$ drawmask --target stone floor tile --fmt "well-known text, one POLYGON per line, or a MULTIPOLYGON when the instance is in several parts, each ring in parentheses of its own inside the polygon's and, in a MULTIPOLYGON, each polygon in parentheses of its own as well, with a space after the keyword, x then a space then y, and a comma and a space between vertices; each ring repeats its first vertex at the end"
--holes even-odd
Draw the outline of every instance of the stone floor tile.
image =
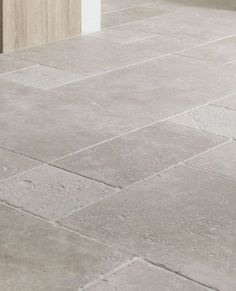
MULTIPOLYGON (((124 120, 124 116, 115 115, 85 97, 78 90, 75 99, 71 98, 68 91, 64 94, 50 91, 39 94, 35 94, 26 87, 19 86, 12 83, 13 85, 9 94, 0 99, 0 138, 0 146, 16 152, 48 162, 70 153, 115 136, 132 129, 135 124, 139 124, 144 120, 130 123, 124 120)), ((9 81, 6 85, 7 89, 11 84, 9 81)))
POLYGON ((173 273, 152 265, 142 261, 136 260, 132 265, 128 265, 120 270, 116 271, 108 276, 105 276, 103 280, 96 284, 84 289, 84 290, 89 291, 145 291, 143 290, 152 291, 191 291, 207 291, 211 290, 181 277, 173 273))
POLYGON ((41 163, 37 161, 8 151, 0 148, 0 181, 14 175, 26 170, 32 168, 39 166, 41 163))
MULTIPOLYGON (((24 86, 9 81, 3 80, 0 77, 0 116, 5 113, 7 113, 11 112, 21 98, 25 98, 29 96, 33 96, 37 94, 42 91, 37 89, 24 86)), ((1 121, 1 128, 0 132, 1 140, 3 139, 3 136, 1 136, 2 124, 5 121, 1 121)))
POLYGON ((181 11, 177 13, 171 13, 158 17, 149 19, 145 19, 142 21, 137 22, 133 24, 136 28, 142 32, 165 34, 172 36, 173 35, 180 37, 189 36, 193 37, 204 42, 209 41, 216 40, 223 37, 230 36, 236 34, 236 28, 233 24, 235 23, 236 18, 235 13, 231 13, 229 18, 224 15, 209 16, 208 14, 205 15, 199 12, 194 12, 189 10, 187 11, 181 11))
POLYGON ((136 29, 136 27, 132 25, 131 26, 125 25, 127 26, 121 26, 106 30, 101 33, 94 34, 93 37, 104 39, 111 41, 116 42, 123 44, 127 48, 138 51, 144 51, 149 49, 150 57, 154 56, 158 53, 163 52, 167 53, 176 52, 199 44, 203 41, 198 40, 197 38, 186 35, 181 37, 173 35, 169 36, 169 35, 154 34, 146 32, 142 32, 136 29))
POLYGON ((149 179, 142 183, 134 185, 116 195, 63 219, 60 223, 77 230, 81 233, 113 245, 120 246, 125 249, 137 254, 155 263, 163 265, 202 283, 206 284, 223 291, 233 291, 236 287, 236 251, 235 246, 236 222, 236 182, 219 176, 182 166, 166 172, 159 176, 149 179))
POLYGON ((191 49, 186 50, 180 54, 184 55, 199 58, 200 58, 212 61, 222 64, 233 61, 234 59, 236 62, 236 53, 235 49, 236 43, 236 35, 235 37, 231 37, 218 41, 198 47, 191 49))
POLYGON ((226 109, 232 110, 236 110, 236 95, 231 95, 233 96, 230 96, 217 102, 214 102, 214 104, 218 106, 223 107, 226 109))
POLYGON ((204 133, 184 127, 171 124, 163 123, 151 126, 138 131, 108 142, 58 161, 55 164, 65 169, 117 186, 123 187, 148 177, 159 171, 169 167, 192 156, 202 152, 212 147, 225 141, 225 138, 204 133))
POLYGON ((73 73, 70 73, 52 68, 41 66, 35 66, 35 67, 22 70, 0 76, 0 78, 27 86, 33 87, 36 88, 43 90, 48 90, 53 88, 56 87, 62 86, 68 83, 74 82, 81 78, 81 76, 73 73))
POLYGON ((190 12, 197 11, 203 15, 205 14, 210 15, 220 13, 225 13, 234 12, 236 7, 235 5, 235 1, 233 0, 224 0, 226 1, 218 0, 166 0, 162 0, 157 4, 161 7, 159 8, 168 9, 172 9, 175 11, 192 11, 190 12))
POLYGON ((107 13, 119 10, 130 8, 130 7, 143 6, 149 5, 149 3, 152 3, 159 2, 159 0, 149 0, 151 1, 143 0, 118 0, 120 1, 114 0, 102 0, 102 11, 103 13, 107 13))
POLYGON ((108 112, 112 112, 114 117, 118 116, 126 122, 127 118, 129 119, 128 125, 135 121, 135 128, 184 111, 228 94, 236 90, 235 77, 235 71, 224 69, 214 64, 200 60, 185 57, 175 56, 170 56, 160 59, 131 67, 93 78, 81 81, 56 90, 62 94, 75 100, 81 95, 87 100, 91 100, 93 104, 104 109, 108 112))
POLYGON ((17 96, 8 99, 4 94, 4 105, 0 109, 0 121, 1 127, 0 136, 5 138, 0 139, 0 146, 44 161, 50 161, 110 138, 144 126, 151 123, 184 111, 205 103, 225 95, 235 90, 235 71, 223 69, 214 64, 200 60, 185 57, 172 56, 121 70, 97 77, 84 80, 36 95, 17 96))
POLYGON ((89 36, 94 37, 105 40, 115 42, 122 44, 130 43, 143 40, 154 37, 159 36, 156 34, 146 32, 142 32, 140 31, 134 26, 124 25, 126 26, 121 26, 109 28, 97 33, 91 34, 89 36))
POLYGON ((59 217, 64 216, 74 210, 79 209, 115 193, 117 190, 105 185, 59 169, 49 166, 44 166, 22 174, 2 182, 0 185, 0 199, 30 212, 45 218, 53 220, 59 217))
POLYGON ((201 155, 194 159, 189 161, 188 164, 203 169, 230 177, 236 179, 236 142, 232 142, 207 153, 203 155, 201 155))
POLYGON ((137 21, 151 17, 158 16, 168 13, 169 13, 169 11, 163 10, 154 5, 140 5, 142 6, 138 6, 120 10, 104 14, 103 13, 102 22, 102 26, 103 28, 121 25, 132 22, 137 21))
POLYGON ((34 66, 36 64, 34 64, 30 62, 19 59, 12 57, 7 56, 2 54, 0 54, 0 75, 6 73, 14 71, 23 69, 25 68, 34 66))
POLYGON ((4 206, 0 206, 0 227, 1 231, 0 242, 1 246, 0 261, 1 290, 8 291, 27 290, 47 291, 69 291, 76 290, 89 282, 98 278, 101 273, 107 272, 123 263, 128 259, 126 255, 118 251, 115 251, 103 245, 87 239, 83 238, 76 234, 53 226, 40 220, 4 206))
POLYGON ((213 105, 209 105, 190 112, 177 117, 172 120, 175 123, 185 125, 190 127, 220 135, 229 137, 236 138, 236 110, 229 110, 225 108, 213 105))
POLYGON ((36 62, 42 65, 53 67, 58 69, 76 73, 83 76, 89 76, 103 73, 108 71, 117 69, 129 65, 149 59, 153 57, 157 57, 163 55, 163 52, 157 51, 153 52, 148 49, 138 49, 127 46, 122 46, 121 44, 90 36, 83 36, 50 44, 41 48, 37 47, 19 51, 13 54, 14 55, 20 58, 36 62))

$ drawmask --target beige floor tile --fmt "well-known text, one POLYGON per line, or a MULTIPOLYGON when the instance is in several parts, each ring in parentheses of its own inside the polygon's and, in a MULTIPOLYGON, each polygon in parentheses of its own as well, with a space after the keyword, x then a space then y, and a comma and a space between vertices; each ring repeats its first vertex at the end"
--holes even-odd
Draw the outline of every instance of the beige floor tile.
POLYGON ((236 226, 235 221, 236 205, 235 200, 236 182, 211 174, 181 166, 166 172, 160 176, 155 177, 144 182, 130 187, 119 194, 98 203, 61 220, 62 224, 73 228, 86 235, 99 239, 115 246, 120 246, 150 260, 155 263, 161 264, 202 283, 209 285, 213 288, 225 291, 233 291, 236 286, 236 276, 235 240, 236 226))
POLYGON ((111 195, 117 190, 103 184, 82 177, 50 166, 44 166, 39 168, 4 181, 0 185, 0 199, 15 206, 48 219, 54 220, 59 217, 61 217, 75 210, 86 206, 111 195))
POLYGON ((31 290, 44 291, 48 290, 53 291, 69 291, 76 290, 89 282, 99 278, 101 273, 107 272, 117 267, 130 258, 118 251, 115 251, 103 245, 81 237, 77 234, 53 226, 33 217, 4 206, 0 206, 0 227, 1 231, 0 242, 1 246, 0 259, 1 290, 13 291, 22 290, 26 291, 31 290))
POLYGON ((220 174, 236 179, 236 143, 232 142, 223 146, 198 157, 188 162, 189 165, 197 167, 206 170, 220 174))
POLYGON ((216 134, 233 138, 236 138, 236 126, 235 128, 236 120, 236 111, 230 110, 218 106, 210 105, 200 109, 184 114, 172 120, 175 123, 184 125, 204 131, 210 132, 216 134))
POLYGON ((0 149, 0 181, 10 177, 14 175, 29 169, 32 168, 39 166, 41 163, 32 159, 13 153, 3 149, 0 149))
POLYGON ((159 124, 145 128, 136 132, 95 147, 91 149, 87 150, 58 161, 55 164, 65 169, 91 177, 95 179, 100 180, 113 185, 123 187, 143 179, 190 157, 217 145, 225 141, 225 138, 207 134, 181 126, 177 126, 172 124, 159 124))
POLYGON ((0 78, 27 86, 37 88, 43 90, 48 90, 53 88, 62 86, 66 84, 74 82, 80 79, 82 76, 75 74, 43 66, 38 66, 22 70, 0 76, 0 78))
POLYGON ((92 285, 92 286, 84 289, 87 291, 140 291, 146 290, 151 291, 155 291, 159 290, 164 291, 206 291, 211 289, 206 288, 195 283, 182 278, 173 273, 167 271, 151 265, 145 262, 139 261, 135 261, 132 265, 128 265, 120 270, 113 273, 109 276, 105 276, 103 280, 97 284, 92 285))

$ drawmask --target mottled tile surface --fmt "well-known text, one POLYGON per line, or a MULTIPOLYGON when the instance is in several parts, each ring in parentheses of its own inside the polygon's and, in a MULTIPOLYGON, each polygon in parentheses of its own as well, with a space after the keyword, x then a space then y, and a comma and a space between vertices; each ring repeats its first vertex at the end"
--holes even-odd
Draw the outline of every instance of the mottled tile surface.
POLYGON ((212 105, 209 105, 204 107, 179 116, 173 119, 173 122, 184 125, 201 130, 232 138, 236 138, 236 110, 230 110, 226 108, 212 105))
POLYGON ((15 71, 24 69, 35 66, 35 64, 30 62, 26 61, 11 57, 1 54, 0 57, 0 75, 3 74, 15 71))
POLYGON ((134 263, 125 267, 120 270, 115 272, 108 276, 105 276, 102 281, 90 287, 83 289, 89 291, 135 291, 141 291, 146 290, 151 291, 155 291, 159 290, 164 291, 207 291, 211 290, 196 283, 191 282, 172 273, 154 266, 143 261, 135 261, 134 263))
POLYGON ((188 164, 199 168, 220 174, 236 179, 236 142, 232 142, 225 145, 207 153, 199 156, 196 158, 188 162, 188 164))
POLYGON ((236 61, 236 53, 235 49, 236 45, 236 36, 232 37, 231 37, 208 44, 205 45, 201 47, 197 47, 193 49, 189 49, 182 52, 183 55, 204 59, 212 61, 214 61, 217 63, 224 64, 229 62, 236 61))
POLYGON ((138 6, 120 10, 118 11, 107 13, 103 15, 102 20, 102 25, 104 28, 108 27, 121 25, 132 22, 144 19, 151 17, 158 16, 168 13, 168 11, 162 10, 157 7, 154 5, 141 5, 143 6, 138 6))
POLYGON ((236 95, 232 95, 217 102, 214 102, 215 105, 222 107, 226 108, 224 109, 235 110, 236 112, 236 95))
POLYGON ((37 88, 42 90, 46 90, 65 85, 65 84, 74 82, 81 78, 80 74, 75 74, 66 72, 59 70, 42 66, 36 66, 31 68, 27 68, 24 70, 14 72, 0 76, 0 78, 27 86, 37 88))
POLYGON ((236 284, 236 276, 235 240, 236 226, 235 222, 236 204, 236 182, 218 176, 181 166, 144 182, 133 186, 113 197, 107 199, 62 220, 62 224, 78 230, 79 232, 116 246, 121 246, 154 262, 158 263, 206 284, 225 291, 235 290, 236 284))
POLYGON ((1 232, 0 241, 1 246, 0 259, 1 290, 13 291, 22 290, 26 291, 31 290, 43 291, 47 290, 54 291, 69 291, 76 290, 86 284, 91 280, 98 279, 101 273, 117 267, 126 261, 130 257, 118 251, 113 250, 103 245, 81 237, 77 234, 59 228, 25 214, 4 206, 0 206, 0 228, 1 232))
POLYGON ((157 124, 143 129, 125 136, 73 155, 67 158, 57 161, 56 165, 74 172, 114 185, 123 187, 143 179, 152 175, 157 172, 197 154, 225 141, 225 138, 200 132, 196 130, 192 130, 186 127, 168 124, 157 124))
POLYGON ((236 151, 235 143, 236 133, 236 56, 235 52, 236 22, 236 0, 102 0, 103 28, 102 32, 72 38, 0 56, 0 290, 7 291, 78 291, 84 290, 134 291, 197 291, 210 290, 231 291, 236 290, 235 236, 236 151), (133 255, 123 254, 127 251, 133 255))
POLYGON ((30 172, 19 175, 13 179, 10 179, 0 184, 0 199, 15 206, 45 218, 53 220, 66 215, 74 210, 79 209, 100 200, 113 194, 117 191, 112 188, 102 184, 56 168, 49 166, 43 166, 30 172))
POLYGON ((41 163, 32 159, 19 155, 3 149, 0 149, 0 181, 5 179, 9 177, 24 171, 38 166, 42 164, 41 163))

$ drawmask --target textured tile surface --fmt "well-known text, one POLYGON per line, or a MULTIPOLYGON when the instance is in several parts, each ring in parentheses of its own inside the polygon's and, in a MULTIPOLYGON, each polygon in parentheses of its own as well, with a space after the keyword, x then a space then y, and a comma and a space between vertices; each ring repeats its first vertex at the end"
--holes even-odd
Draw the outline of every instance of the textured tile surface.
POLYGON ((184 167, 179 167, 129 188, 121 193, 74 214, 60 222, 77 230, 82 233, 101 240, 113 245, 119 246, 132 251, 154 262, 162 264, 194 279, 224 291, 234 290, 236 286, 236 277, 235 238, 236 226, 235 222, 236 204, 236 182, 214 175, 184 167))
POLYGON ((102 18, 102 25, 104 28, 114 26, 122 25, 127 23, 144 19, 151 17, 158 16, 168 13, 168 11, 162 10, 157 7, 153 5, 141 5, 143 6, 138 6, 120 10, 104 14, 102 18))
POLYGON ((82 36, 77 38, 73 38, 68 40, 50 44, 42 48, 37 47, 32 49, 19 51, 15 54, 17 57, 33 61, 46 66, 51 66, 63 70, 70 71, 83 76, 89 76, 102 73, 139 62, 152 57, 164 54, 155 50, 154 54, 145 48, 138 50, 132 47, 122 46, 121 44, 94 37, 86 36, 82 36))
POLYGON ((0 76, 2 78, 6 80, 18 83, 27 86, 38 88, 42 90, 46 90, 65 85, 65 84, 70 83, 76 81, 81 78, 81 76, 76 74, 71 73, 42 66, 35 66, 35 67, 7 74, 0 76))
POLYGON ((235 49, 236 45, 236 35, 235 37, 231 37, 218 41, 199 47, 192 49, 185 50, 182 54, 188 56, 214 61, 223 64, 236 60, 236 53, 235 49))
POLYGON ((216 40, 223 37, 228 36, 234 35, 236 33, 236 29, 234 25, 233 25, 236 19, 235 13, 233 11, 229 16, 228 14, 218 15, 203 13, 198 11, 196 12, 187 10, 189 11, 181 11, 177 13, 172 13, 149 19, 145 19, 134 24, 136 28, 143 32, 156 33, 171 35, 182 37, 186 35, 190 36, 202 41, 203 44, 206 41, 216 40))
POLYGON ((9 203, 15 206, 36 214, 42 217, 50 219, 55 219, 59 217, 64 216, 72 211, 88 205, 113 194, 117 190, 102 184, 56 168, 49 166, 43 166, 28 173, 24 173, 18 176, 1 183, 0 186, 0 199, 9 203))
POLYGON ((236 143, 232 142, 223 146, 198 157, 188 162, 188 164, 210 171, 230 177, 236 179, 236 143))
POLYGON ((236 138, 236 126, 235 128, 236 120, 236 110, 229 110, 223 107, 216 106, 210 105, 200 109, 192 111, 186 114, 184 114, 174 119, 173 118, 173 122, 184 125, 201 130, 202 130, 225 136, 236 138))
POLYGON ((0 75, 6 73, 14 71, 23 69, 34 65, 34 64, 27 61, 22 60, 15 58, 4 55, 0 55, 0 75))
POLYGON ((99 278, 101 272, 106 272, 117 267, 126 261, 128 257, 118 251, 115 251, 105 246, 81 237, 77 234, 55 227, 42 221, 21 213, 5 206, 0 206, 0 227, 1 231, 0 242, 1 245, 0 262, 1 290, 13 291, 22 290, 26 291, 31 290, 43 291, 47 290, 54 291, 69 291, 76 290, 90 281, 99 278))
POLYGON ((236 95, 231 95, 233 96, 228 97, 217 102, 214 102, 214 104, 220 106, 220 107, 224 107, 226 109, 232 110, 236 110, 236 95))
POLYGON ((179 277, 172 273, 141 261, 137 261, 130 265, 129 265, 114 273, 109 276, 105 276, 104 280, 97 284, 85 289, 87 291, 140 291, 146 290, 151 291, 155 291, 159 290, 164 291, 209 291, 209 289, 187 280, 179 277))
POLYGON ((103 181, 110 184, 123 187, 143 179, 155 173, 212 147, 223 142, 225 138, 204 133, 181 126, 177 126, 173 124, 159 124, 145 128, 129 135, 122 137, 85 151, 80 152, 62 160, 57 161, 56 164, 63 168, 103 181))
POLYGON ((0 149, 0 180, 2 180, 21 172, 26 170, 32 168, 39 166, 41 163, 26 157, 13 153, 3 149, 0 149))

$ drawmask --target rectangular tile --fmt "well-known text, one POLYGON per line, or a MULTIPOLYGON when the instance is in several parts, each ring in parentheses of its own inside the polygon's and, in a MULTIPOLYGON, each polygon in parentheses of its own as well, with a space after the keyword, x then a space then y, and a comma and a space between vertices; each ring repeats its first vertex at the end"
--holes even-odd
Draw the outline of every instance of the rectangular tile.
POLYGON ((24 68, 30 67, 35 65, 35 64, 30 62, 19 59, 12 57, 7 56, 2 54, 0 54, 0 75, 6 73, 14 71, 23 69, 24 68))
POLYGON ((124 25, 126 26, 111 27, 111 28, 104 29, 100 32, 92 34, 90 34, 90 36, 105 40, 119 43, 123 44, 137 41, 156 36, 158 36, 159 35, 147 32, 143 32, 139 31, 135 26, 124 25))
POLYGON ((216 62, 217 63, 224 64, 228 62, 230 62, 234 60, 236 61, 236 54, 235 50, 236 42, 236 35, 235 37, 231 37, 218 41, 199 47, 191 49, 186 50, 180 54, 184 55, 204 59, 216 62))
POLYGON ((137 21, 151 17, 158 16, 168 13, 170 12, 168 11, 162 10, 157 6, 153 5, 149 4, 151 5, 145 5, 127 8, 125 9, 119 10, 112 12, 103 14, 102 21, 102 26, 103 28, 121 25, 132 22, 137 21))
POLYGON ((230 70, 220 68, 216 65, 200 60, 176 56, 170 56, 165 58, 131 67, 94 78, 84 80, 50 91, 37 94, 28 87, 19 87, 9 82, 6 89, 12 97, 3 93, 3 105, 0 109, 0 122, 1 126, 0 137, 0 146, 45 161, 50 161, 110 138, 184 111, 205 103, 235 91, 235 72, 230 70))
POLYGON ((32 168, 39 166, 41 163, 35 160, 8 151, 0 148, 0 181, 14 175, 29 169, 32 168))
MULTIPOLYGON (((103 0, 102 3, 102 12, 104 13, 108 13, 114 11, 120 10, 132 7, 147 5, 147 0, 118 0, 120 1, 114 0, 103 0)), ((152 0, 148 2, 157 2, 160 0, 152 0)))
POLYGON ((171 120, 175 123, 188 126, 189 127, 209 132, 216 134, 233 138, 236 138, 236 110, 229 110, 223 107, 216 106, 212 105, 209 105, 204 107, 190 112, 179 116, 171 120))
POLYGON ((236 206, 236 183, 228 179, 189 168, 180 166, 161 175, 130 187, 119 194, 95 204, 60 221, 62 224, 77 230, 81 233, 103 241, 115 246, 119 246, 153 262, 167 267, 202 283, 223 291, 233 291, 236 287, 236 259, 235 240, 236 226, 235 222, 236 206))
POLYGON ((86 76, 96 75, 102 73, 132 64, 148 59, 154 56, 159 56, 164 54, 161 52, 152 53, 146 49, 135 50, 135 48, 124 46, 120 44, 90 36, 81 36, 81 37, 70 39, 63 41, 54 43, 41 48, 36 47, 31 49, 19 51, 13 55, 23 59, 36 62, 42 65, 48 66, 86 76))
POLYGON ((181 126, 164 123, 151 126, 87 150, 80 152, 62 160, 58 160, 55 164, 60 167, 113 185, 123 187, 148 177, 161 170, 162 170, 225 141, 225 138, 207 134, 181 126))
POLYGON ((108 186, 59 169, 49 166, 44 166, 25 173, 23 173, 17 176, 2 182, 0 185, 0 199, 20 208, 45 218, 55 220, 56 218, 64 216, 74 210, 79 209, 113 194, 116 190, 108 186))
POLYGON ((235 82, 235 72, 227 69, 221 68, 217 65, 200 60, 177 56, 169 56, 160 59, 124 69, 91 79, 86 80, 61 88, 60 93, 75 98, 81 95, 88 100, 93 100, 93 103, 109 112, 112 112, 114 116, 119 116, 123 118, 129 118, 129 125, 132 119, 136 121, 136 125, 142 126, 142 121, 145 117, 146 122, 152 122, 186 110, 218 98, 234 91, 236 87, 235 82))
POLYGON ((142 32, 137 29, 136 30, 136 26, 130 26, 126 25, 126 26, 117 27, 112 29, 106 30, 101 33, 95 34, 92 36, 94 37, 120 43, 126 46, 123 46, 132 50, 136 50, 137 52, 142 51, 149 50, 150 57, 157 55, 157 53, 163 52, 168 53, 177 52, 184 49, 188 48, 192 46, 199 45, 202 41, 190 36, 186 35, 181 36, 169 35, 154 34, 146 32, 142 32))
POLYGON ((221 15, 208 15, 206 12, 205 14, 200 11, 194 12, 194 10, 183 10, 176 13, 172 13, 164 15, 163 16, 150 19, 145 19, 142 21, 137 22, 133 24, 136 28, 143 32, 156 33, 172 35, 182 37, 187 35, 203 41, 208 41, 235 34, 236 33, 236 29, 234 25, 236 18, 234 13, 226 16, 225 14, 221 15))
POLYGON ((126 261, 129 257, 121 252, 116 251, 96 242, 83 238, 76 234, 51 225, 33 217, 4 206, 0 206, 0 227, 1 231, 0 242, 1 246, 0 261, 1 290, 32 290, 43 291, 47 290, 54 291, 67 291, 76 290, 91 281, 99 278, 101 273, 110 271, 126 261))
POLYGON ((183 278, 173 273, 152 265, 140 260, 136 260, 133 264, 128 265, 125 267, 113 273, 108 276, 104 276, 104 279, 98 283, 84 289, 90 291, 123 291, 121 290, 130 291, 141 291, 146 290, 151 291, 155 291, 159 290, 164 291, 204 291, 211 290, 207 288, 183 278))
POLYGON ((232 142, 225 145, 198 157, 188 162, 188 164, 206 170, 227 176, 236 179, 236 142, 232 142))
POLYGON ((66 84, 74 82, 80 79, 82 77, 76 74, 67 72, 60 70, 43 66, 36 66, 34 67, 2 75, 0 78, 27 86, 37 88, 43 90, 48 90, 53 88, 62 86, 66 84))

